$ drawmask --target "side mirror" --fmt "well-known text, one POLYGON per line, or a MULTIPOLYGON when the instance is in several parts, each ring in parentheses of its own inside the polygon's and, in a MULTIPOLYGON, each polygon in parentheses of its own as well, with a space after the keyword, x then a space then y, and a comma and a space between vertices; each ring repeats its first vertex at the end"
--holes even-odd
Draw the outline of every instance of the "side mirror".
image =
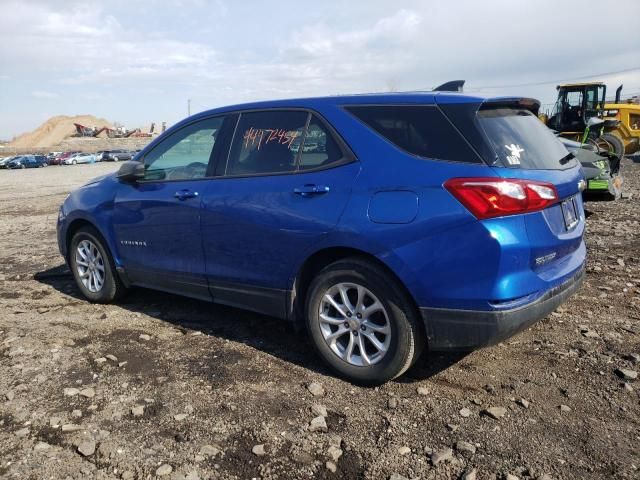
POLYGON ((144 164, 138 161, 133 161, 125 161, 120 167, 117 174, 117 178, 121 181, 129 183, 134 183, 144 178, 145 172, 144 168, 144 164))

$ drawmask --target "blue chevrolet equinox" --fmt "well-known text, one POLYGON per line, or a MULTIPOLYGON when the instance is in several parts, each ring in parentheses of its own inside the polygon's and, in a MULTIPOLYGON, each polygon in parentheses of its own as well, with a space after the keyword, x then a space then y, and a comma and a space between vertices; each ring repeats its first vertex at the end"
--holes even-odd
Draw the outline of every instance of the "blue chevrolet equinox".
POLYGON ((579 163, 535 116, 540 103, 526 98, 487 98, 457 93, 424 92, 344 96, 262 102, 214 109, 189 117, 162 134, 117 172, 98 178, 71 193, 59 210, 58 244, 85 298, 96 303, 112 302, 133 286, 146 287, 255 311, 304 325, 319 355, 338 373, 358 383, 380 383, 403 374, 424 350, 471 349, 496 344, 546 316, 578 289, 585 273, 584 212, 580 192, 584 184, 579 163))

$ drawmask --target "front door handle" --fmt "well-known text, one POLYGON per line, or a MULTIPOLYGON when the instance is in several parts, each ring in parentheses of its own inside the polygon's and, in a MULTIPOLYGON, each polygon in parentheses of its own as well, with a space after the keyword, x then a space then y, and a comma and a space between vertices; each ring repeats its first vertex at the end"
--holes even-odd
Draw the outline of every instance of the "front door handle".
POLYGON ((191 191, 191 190, 184 189, 179 191, 174 194, 174 197, 182 201, 190 198, 194 198, 198 196, 198 192, 191 191))
POLYGON ((312 184, 306 184, 302 186, 294 188, 294 193, 304 197, 307 197, 317 195, 325 194, 331 190, 328 186, 312 184))

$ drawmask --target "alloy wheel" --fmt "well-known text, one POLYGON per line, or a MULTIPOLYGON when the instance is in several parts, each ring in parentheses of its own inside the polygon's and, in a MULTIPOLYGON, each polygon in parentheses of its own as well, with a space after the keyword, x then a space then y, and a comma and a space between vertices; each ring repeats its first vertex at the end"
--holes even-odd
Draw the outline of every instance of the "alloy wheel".
POLYGON ((391 326, 388 315, 382 302, 369 290, 363 286, 355 283, 339 283, 328 288, 320 302, 318 318, 322 335, 325 341, 334 354, 350 365, 359 366, 369 366, 380 362, 388 351, 391 338, 391 326))
POLYGON ((76 268, 79 278, 84 286, 91 292, 99 292, 103 287, 105 279, 105 269, 104 260, 98 248, 92 241, 84 239, 80 241, 76 249, 75 258, 76 268))

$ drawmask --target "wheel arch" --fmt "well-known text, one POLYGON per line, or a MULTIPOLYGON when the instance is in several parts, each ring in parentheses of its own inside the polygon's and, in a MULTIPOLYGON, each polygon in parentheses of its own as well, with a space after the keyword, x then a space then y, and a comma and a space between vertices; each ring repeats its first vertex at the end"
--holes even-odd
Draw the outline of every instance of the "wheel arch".
POLYGON ((416 300, 407 287, 405 283, 395 272, 391 267, 375 255, 362 249, 344 246, 330 246, 316 251, 305 260, 297 271, 293 281, 290 298, 288 303, 289 319, 299 326, 303 323, 304 307, 309 287, 314 277, 324 268, 334 262, 348 258, 356 258, 367 261, 379 267, 397 281, 409 300, 416 313, 419 315, 419 309, 416 300))
POLYGON ((124 269, 119 262, 114 246, 108 241, 108 237, 104 234, 98 224, 84 217, 77 217, 71 221, 66 229, 64 238, 66 251, 65 258, 67 265, 70 265, 69 259, 71 239, 72 239, 74 234, 81 228, 87 226, 94 229, 110 255, 113 261, 116 272, 125 287, 129 287, 131 284, 124 269))
POLYGON ((107 240, 107 238, 96 223, 84 217, 77 217, 70 222, 65 231, 65 245, 67 261, 70 251, 70 246, 73 235, 81 228, 85 226, 93 228, 99 235, 105 247, 109 248, 109 252, 115 261, 116 256, 114 254, 113 248, 107 240))

